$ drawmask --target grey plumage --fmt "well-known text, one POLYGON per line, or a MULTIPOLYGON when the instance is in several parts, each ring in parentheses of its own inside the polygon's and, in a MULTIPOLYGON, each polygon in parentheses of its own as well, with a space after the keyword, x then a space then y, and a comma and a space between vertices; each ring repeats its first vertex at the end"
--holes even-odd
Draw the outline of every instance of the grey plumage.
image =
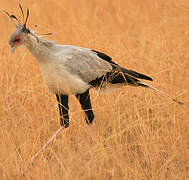
POLYGON ((108 72, 112 70, 112 68, 111 64, 101 59, 94 53, 89 49, 72 46, 67 46, 63 45, 61 51, 60 56, 65 57, 62 61, 61 65, 66 67, 71 74, 78 76, 84 81, 87 83, 97 78, 99 78, 106 74, 108 72))

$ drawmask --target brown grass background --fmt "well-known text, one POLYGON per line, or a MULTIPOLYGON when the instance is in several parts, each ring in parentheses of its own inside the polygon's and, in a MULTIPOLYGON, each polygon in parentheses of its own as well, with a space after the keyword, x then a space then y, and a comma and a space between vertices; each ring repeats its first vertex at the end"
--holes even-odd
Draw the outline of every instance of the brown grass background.
POLYGON ((0 179, 54 179, 87 179, 126 179, 130 180, 141 179, 147 180, 152 179, 189 179, 189 5, 188 0, 170 1, 159 0, 155 1, 145 0, 141 1, 137 0, 79 0, 41 1, 27 0, 23 1, 13 0, 9 1, 1 0, 0 5, 1 12, 0 17, 0 31, 1 37, 0 48, 0 179), (48 38, 54 39, 58 43, 71 44, 94 49, 104 52, 112 57, 115 62, 123 66, 151 76, 154 80, 151 84, 184 102, 182 106, 178 105, 166 98, 160 96, 149 89, 129 87, 123 87, 107 94, 98 94, 95 90, 91 90, 92 103, 96 117, 93 126, 92 144, 88 141, 89 129, 85 122, 83 113, 74 95, 70 99, 70 106, 71 124, 69 128, 63 131, 53 143, 37 159, 23 177, 21 173, 29 162, 32 156, 59 127, 59 115, 55 96, 49 92, 43 81, 37 62, 27 49, 20 48, 12 55, 8 44, 9 36, 15 28, 12 22, 1 10, 5 10, 16 15, 21 16, 18 6, 20 2, 24 9, 29 8, 31 13, 29 18, 28 25, 31 29, 35 29, 39 33, 53 32, 54 34, 48 38))

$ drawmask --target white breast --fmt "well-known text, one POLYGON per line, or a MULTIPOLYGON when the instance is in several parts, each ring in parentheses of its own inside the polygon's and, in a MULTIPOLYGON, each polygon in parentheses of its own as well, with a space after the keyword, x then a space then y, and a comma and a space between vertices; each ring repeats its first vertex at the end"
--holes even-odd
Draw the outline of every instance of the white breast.
POLYGON ((55 94, 76 94, 80 94, 86 91, 90 86, 91 85, 89 85, 77 76, 73 75, 69 72, 67 71, 65 67, 60 64, 54 63, 52 62, 54 61, 48 61, 50 62, 40 63, 39 63, 44 80, 48 87, 51 92, 55 94))

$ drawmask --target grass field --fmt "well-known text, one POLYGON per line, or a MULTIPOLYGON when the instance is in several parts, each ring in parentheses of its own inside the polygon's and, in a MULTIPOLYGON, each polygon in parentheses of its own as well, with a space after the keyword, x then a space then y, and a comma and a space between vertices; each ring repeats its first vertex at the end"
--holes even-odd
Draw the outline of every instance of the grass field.
POLYGON ((155 1, 145 0, 141 1, 137 0, 91 0, 37 1, 29 0, 21 1, 13 0, 9 1, 1 0, 0 5, 1 12, 0 31, 1 36, 0 47, 0 157, 0 179, 6 179, 60 180, 64 179, 97 180, 105 179, 148 180, 162 179, 179 180, 189 179, 189 5, 188 0, 170 1, 161 0, 155 1), (52 36, 46 37, 54 40, 58 43, 71 44, 94 49, 104 52, 112 57, 115 62, 123 66, 151 76, 154 81, 150 84, 186 103, 182 105, 178 105, 148 89, 132 87, 126 87, 104 94, 91 90, 92 103, 96 117, 92 129, 92 143, 88 141, 89 128, 85 122, 83 113, 74 95, 70 99, 70 106, 71 124, 69 128, 63 131, 49 147, 38 157, 23 177, 21 174, 33 155, 59 127, 59 115, 55 96, 49 92, 43 81, 37 62, 26 48, 18 48, 13 56, 8 45, 9 36, 15 28, 13 23, 1 10, 5 10, 16 15, 21 16, 18 6, 20 2, 24 8, 30 8, 30 14, 28 25, 31 29, 35 29, 37 33, 44 33, 53 32, 52 36))

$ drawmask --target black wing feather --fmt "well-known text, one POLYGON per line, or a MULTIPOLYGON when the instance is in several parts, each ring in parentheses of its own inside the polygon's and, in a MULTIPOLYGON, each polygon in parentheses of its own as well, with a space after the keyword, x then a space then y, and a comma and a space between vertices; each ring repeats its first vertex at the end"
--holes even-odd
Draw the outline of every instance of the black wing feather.
POLYGON ((119 65, 114 62, 113 62, 111 57, 105 54, 95 50, 91 50, 97 54, 97 56, 106 61, 110 63, 111 63, 112 66, 114 71, 114 69, 118 69, 126 75, 124 76, 131 75, 129 76, 134 77, 136 78, 148 80, 152 81, 152 78, 148 76, 141 74, 135 71, 129 70, 125 68, 120 67, 119 65))

